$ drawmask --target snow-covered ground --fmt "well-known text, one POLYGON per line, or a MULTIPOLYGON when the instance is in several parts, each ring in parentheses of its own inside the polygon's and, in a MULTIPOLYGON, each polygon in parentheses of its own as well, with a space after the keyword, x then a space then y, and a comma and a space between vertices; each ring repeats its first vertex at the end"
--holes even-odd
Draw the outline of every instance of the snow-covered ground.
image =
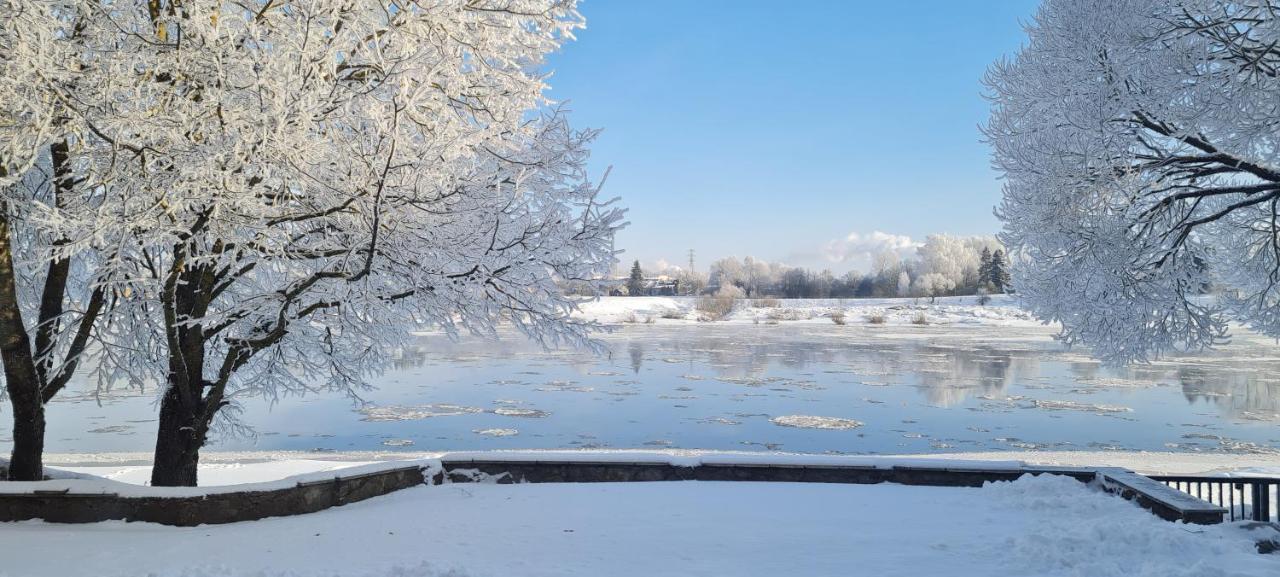
POLYGON ((1067 478, 1042 476, 975 489, 872 485, 689 482, 606 484, 459 485, 425 486, 310 515, 229 525, 177 528, 141 523, 110 522, 90 525, 61 525, 32 522, 0 524, 0 575, 13 577, 136 576, 176 577, 283 576, 613 576, 813 576, 840 575, 986 577, 1009 576, 1267 576, 1280 574, 1280 557, 1256 554, 1252 535, 1237 525, 1202 527, 1167 523, 1132 504, 1067 478))
MULTIPOLYGON (((1037 326, 1042 324, 1018 306, 1014 297, 1007 295, 994 295, 986 305, 979 305, 976 297, 941 297, 932 303, 926 298, 848 299, 739 299, 731 313, 716 322, 739 323, 772 323, 817 322, 832 324, 832 313, 844 313, 846 324, 855 325, 871 324, 871 319, 884 320, 878 324, 895 325, 917 324, 921 316, 928 325, 1037 326)), ((604 297, 582 304, 578 317, 607 324, 646 323, 658 324, 695 323, 706 318, 697 308, 699 299, 695 297, 604 297)))
MULTIPOLYGON (((832 456, 833 459, 960 460, 1059 466, 1098 467, 1120 467, 1144 474, 1187 475, 1239 475, 1254 474, 1280 477, 1280 458, 1269 454, 1237 454, 1137 451, 992 451, 988 452, 942 453, 886 456, 832 456)), ((211 486, 269 482, 292 476, 334 472, 345 468, 366 466, 393 461, 438 459, 444 452, 363 451, 327 453, 322 454, 292 451, 205 451, 201 455, 200 476, 202 485, 211 486)), ((94 476, 137 485, 145 484, 150 474, 150 453, 108 453, 74 454, 46 454, 46 465, 63 471, 94 476)), ((669 455, 676 458, 703 453, 698 451, 646 449, 642 451, 613 450, 608 453, 616 455, 669 455)), ((777 453, 751 452, 742 454, 757 462, 777 453)), ((580 451, 584 455, 600 455, 600 451, 580 451)))
POLYGON ((443 458, 456 462, 473 460, 512 462, 524 461, 662 463, 678 466, 696 466, 702 464, 729 464, 853 466, 888 468, 894 466, 979 468, 989 470, 1021 470, 1025 462, 996 456, 986 459, 940 459, 924 456, 823 455, 798 453, 741 451, 595 449, 591 450, 516 450, 403 453, 332 453, 320 457, 303 453, 277 452, 209 452, 202 455, 199 488, 140 488, 149 482, 151 468, 143 454, 46 455, 46 474, 55 480, 42 483, 0 483, 0 493, 70 488, 75 492, 114 492, 122 494, 171 496, 235 490, 279 488, 299 481, 329 478, 337 474, 349 474, 414 465, 437 471, 443 458))
POLYGON ((1015 459, 1029 464, 1055 466, 1094 467, 1106 466, 1123 468, 1147 475, 1186 475, 1239 476, 1256 475, 1280 478, 1280 457, 1270 454, 1230 454, 1134 451, 994 451, 920 455, 916 457, 930 459, 994 460, 1003 459, 1015 459))

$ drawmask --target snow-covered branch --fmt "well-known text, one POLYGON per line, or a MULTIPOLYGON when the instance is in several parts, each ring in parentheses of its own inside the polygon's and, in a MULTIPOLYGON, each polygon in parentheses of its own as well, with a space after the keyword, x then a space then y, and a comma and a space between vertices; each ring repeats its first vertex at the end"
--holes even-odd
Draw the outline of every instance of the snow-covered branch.
POLYGON ((1142 1, 1050 0, 1043 5, 1030 32, 1029 44, 1013 59, 995 64, 986 78, 995 108, 986 131, 994 150, 994 163, 1008 180, 998 212, 1006 224, 1002 239, 1020 260, 1013 281, 1040 318, 1063 323, 1065 340, 1095 345, 1097 354, 1114 363, 1145 359, 1152 353, 1209 346, 1225 340, 1228 321, 1237 320, 1269 335, 1280 335, 1280 229, 1276 227, 1280 194, 1280 159, 1277 151, 1274 103, 1280 95, 1280 80, 1274 74, 1280 40, 1280 21, 1273 3, 1217 0, 1142 1))

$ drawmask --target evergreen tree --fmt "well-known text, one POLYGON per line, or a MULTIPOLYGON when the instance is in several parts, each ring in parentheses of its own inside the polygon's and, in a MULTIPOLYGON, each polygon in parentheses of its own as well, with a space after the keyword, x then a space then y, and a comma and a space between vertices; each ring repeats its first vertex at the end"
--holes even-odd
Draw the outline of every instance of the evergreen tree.
POLYGON ((635 260, 627 284, 629 296, 640 296, 644 291, 644 277, 638 260, 635 260))
POLYGON ((990 282, 996 292, 1005 293, 1010 287, 1010 275, 1008 271, 1005 256, 1002 250, 998 250, 991 256, 990 267, 990 282))
POLYGON ((989 248, 984 247, 981 252, 977 283, 980 289, 989 285, 995 287, 996 283, 994 282, 993 271, 993 258, 989 248))

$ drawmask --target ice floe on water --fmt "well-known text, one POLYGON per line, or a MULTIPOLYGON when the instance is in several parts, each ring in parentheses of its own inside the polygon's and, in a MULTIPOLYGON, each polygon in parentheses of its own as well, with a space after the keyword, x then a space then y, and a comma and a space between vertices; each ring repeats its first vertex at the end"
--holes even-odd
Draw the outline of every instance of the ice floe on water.
POLYGON ((364 407, 358 410, 363 416, 361 420, 372 422, 419 420, 437 417, 465 415, 485 412, 483 408, 441 403, 409 406, 400 406, 396 405, 364 407))
POLYGON ((699 419, 698 422, 707 424, 730 425, 742 425, 741 421, 739 421, 723 417, 711 417, 709 418, 699 419))
POLYGON ((120 433, 120 434, 132 432, 133 427, 126 425, 112 425, 93 429, 86 431, 89 433, 99 434, 120 433))
POLYGON ((1161 382, 1138 378, 1094 377, 1082 377, 1074 380, 1079 384, 1102 388, 1143 388, 1159 386, 1161 382))
POLYGON ((595 392, 595 388, 587 386, 579 386, 573 381, 560 380, 556 381, 550 381, 541 386, 535 388, 534 391, 545 392, 595 392))
POLYGON ((507 437, 519 435, 518 429, 502 428, 489 428, 487 429, 477 429, 473 430, 473 433, 484 436, 495 437, 507 437))
POLYGON ((1114 405, 1083 403, 1066 400, 1032 400, 1032 406, 1036 408, 1050 410, 1065 410, 1082 411, 1096 413, 1126 413, 1133 412, 1132 408, 1114 405))
POLYGON ((857 428, 863 426, 862 422, 856 420, 843 418, 807 415, 784 415, 771 418, 770 422, 776 425, 787 427, 815 429, 845 430, 857 428))
POLYGON ((387 439, 382 441, 382 446, 393 447, 407 447, 412 446, 415 444, 413 440, 405 439, 387 439))
MULTIPOLYGON (((546 352, 504 334, 498 344, 465 337, 455 342, 444 335, 422 335, 415 349, 423 361, 391 370, 360 395, 369 403, 353 407, 346 397, 319 395, 281 401, 282 411, 267 403, 245 403, 241 422, 259 431, 254 438, 215 440, 217 450, 265 449, 412 450, 413 446, 383 442, 413 439, 434 449, 494 448, 492 437, 468 432, 520 424, 519 435, 507 445, 534 448, 581 446, 574 436, 585 431, 599 436, 588 444, 635 448, 652 441, 670 441, 670 446, 721 449, 779 446, 791 451, 877 453, 1056 447, 1047 441, 1067 442, 1074 451, 1086 448, 1248 454, 1280 450, 1280 360, 1273 342, 1241 337, 1220 352, 1170 358, 1145 367, 1111 368, 1058 349, 1047 329, 904 327, 892 330, 824 322, 767 328, 750 325, 629 326, 601 336, 611 354, 599 356, 583 351, 546 352), (869 423, 846 435, 832 432, 854 427, 853 415, 869 423), (1192 431, 1217 434, 1221 439, 1181 436, 1192 431)), ((88 389, 58 410, 74 411, 73 429, 50 432, 51 451, 147 451, 152 426, 134 423, 155 420, 151 391, 99 406, 88 389)), ((0 421, 0 454, 9 449, 7 423, 0 421)))
POLYGON ((501 407, 491 411, 495 414, 503 416, 527 418, 543 418, 551 415, 548 412, 536 409, 520 408, 501 407))
POLYGON ((494 403, 503 405, 495 409, 486 409, 479 407, 443 403, 407 406, 394 405, 384 406, 372 406, 361 408, 360 412, 364 415, 361 420, 371 422, 411 421, 434 418, 487 413, 510 417, 533 418, 543 418, 549 416, 549 412, 537 409, 510 406, 519 403, 518 401, 500 401, 494 403))

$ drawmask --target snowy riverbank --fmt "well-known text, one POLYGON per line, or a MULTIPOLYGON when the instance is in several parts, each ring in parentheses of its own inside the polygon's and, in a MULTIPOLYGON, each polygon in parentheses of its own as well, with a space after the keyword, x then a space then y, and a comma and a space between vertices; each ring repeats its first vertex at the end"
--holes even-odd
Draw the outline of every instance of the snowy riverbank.
MULTIPOLYGON (((584 457, 609 455, 613 458, 644 456, 663 456, 675 459, 689 459, 704 455, 736 455, 752 459, 819 458, 874 461, 921 460, 962 460, 1058 466, 1096 467, 1119 467, 1145 474, 1206 475, 1257 474, 1280 476, 1280 457, 1263 454, 1202 454, 1182 452, 1111 451, 1004 451, 877 456, 842 456, 796 455, 784 453, 703 451, 671 449, 663 450, 596 450, 571 452, 584 457)), ((362 451, 329 453, 316 453, 289 451, 205 451, 201 457, 200 479, 203 485, 230 485, 272 482, 291 476, 333 472, 343 469, 396 461, 437 459, 446 453, 437 452, 362 451)), ((145 484, 149 477, 151 453, 108 453, 74 454, 46 454, 47 466, 79 474, 86 474, 131 484, 145 484)), ((563 454, 564 451, 519 451, 519 453, 563 454)))
POLYGON ((593 576, 829 576, 859 574, 886 576, 948 575, 953 577, 1158 575, 1162 577, 1261 576, 1280 573, 1280 558, 1255 553, 1253 532, 1237 524, 1189 527, 1166 522, 1126 501, 1069 478, 1044 476, 975 488, 818 484, 703 482, 425 486, 309 515, 227 525, 180 528, 141 523, 108 522, 89 525, 60 525, 37 522, 0 524, 1 575, 29 577, 58 576, 263 577, 593 576))
MULTIPOLYGON (((1275 535, 1237 523, 1194 527, 1164 521, 1130 502, 1064 476, 1027 477, 977 488, 793 483, 683 482, 495 485, 485 483, 418 487, 308 515, 190 528, 119 522, 67 525, 40 522, 0 523, 0 577, 88 576, 221 577, 396 577, 733 575, 740 576, 871 574, 894 577, 941 574, 963 577, 1159 575, 1163 577, 1262 576, 1280 573, 1280 557, 1256 554, 1253 541, 1275 535), (146 543, 147 554, 134 554, 136 543, 146 543)), ((202 489, 154 489, 141 487, 150 472, 143 453, 48 455, 53 475, 76 479, 49 483, 128 494, 175 491, 186 494, 267 488, 330 476, 414 464, 431 467, 444 453, 359 452, 318 455, 287 452, 207 452, 201 462, 202 489)), ((733 463, 953 466, 1018 469, 1023 464, 1118 465, 1169 473, 1221 472, 1224 465, 1263 468, 1274 464, 1254 457, 1165 453, 1001 452, 956 455, 868 456, 674 450, 599 450, 591 451, 498 451, 448 454, 450 458, 668 462, 676 464, 733 463)))
MULTIPOLYGON (((1019 326, 1041 326, 1040 322, 1019 307, 1015 298, 1008 295, 995 295, 984 305, 978 304, 978 296, 943 297, 930 304, 929 299, 901 298, 877 299, 738 299, 731 313, 716 322, 762 324, 807 322, 833 324, 833 315, 843 314, 845 323, 852 325, 872 324, 903 325, 926 323, 932 325, 1019 326)), ((707 317, 697 309, 699 299, 695 297, 603 297, 583 304, 577 317, 606 324, 669 324, 696 323, 707 317)))

